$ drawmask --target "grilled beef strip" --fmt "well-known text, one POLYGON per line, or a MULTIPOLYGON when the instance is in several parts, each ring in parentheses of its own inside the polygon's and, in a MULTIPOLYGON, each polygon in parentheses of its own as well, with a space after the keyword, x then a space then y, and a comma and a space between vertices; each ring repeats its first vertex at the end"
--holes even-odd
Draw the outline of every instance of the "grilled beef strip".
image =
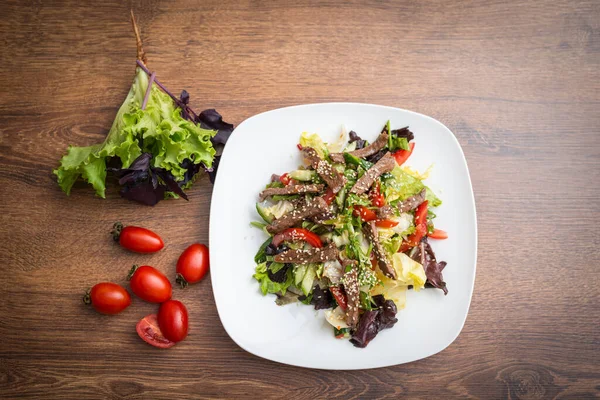
POLYGON ((391 263, 387 258, 384 250, 379 240, 375 223, 375 221, 371 221, 363 226, 363 231, 367 237, 369 241, 373 244, 373 251, 377 260, 379 267, 383 274, 392 279, 396 280, 396 274, 394 269, 391 263))
POLYGON ((343 188, 347 181, 345 177, 336 170, 333 167, 329 162, 321 159, 314 148, 306 147, 302 149, 304 154, 309 161, 311 165, 332 190, 334 193, 338 193, 343 188))
POLYGON ((307 184, 305 185, 288 185, 282 188, 268 188, 262 191, 259 196, 259 201, 264 201, 267 197, 275 195, 288 195, 293 194, 314 193, 318 193, 324 191, 324 185, 320 184, 307 184))
POLYGON ((360 291, 358 283, 357 262, 353 260, 346 259, 342 261, 343 267, 352 266, 352 269, 348 272, 346 272, 343 279, 345 292, 347 297, 346 322, 349 326, 353 328, 357 325, 359 318, 359 302, 360 300, 359 295, 360 291))
MULTIPOLYGON (((373 143, 361 149, 356 150, 349 152, 351 154, 356 157, 360 158, 364 158, 374 154, 378 152, 387 146, 388 138, 388 133, 384 131, 378 137, 373 143)), ((334 162, 339 163, 345 163, 343 153, 331 153, 330 157, 334 162)))
POLYGON ((367 191, 372 185, 377 178, 382 174, 391 171, 396 165, 394 157, 388 152, 374 165, 361 177, 357 181, 350 191, 352 193, 361 194, 367 191))
POLYGON ((425 201, 426 195, 426 189, 424 189, 417 194, 406 199, 398 204, 398 208, 401 213, 407 212, 412 210, 416 208, 425 201))
POLYGON ((294 249, 288 250, 273 257, 275 262, 298 264, 321 263, 327 261, 336 260, 338 256, 338 250, 335 244, 331 243, 326 247, 322 248, 294 249))
POLYGON ((272 234, 278 233, 286 229, 291 227, 300 222, 315 215, 327 212, 328 208, 327 203, 320 197, 316 197, 302 206, 287 213, 274 221, 266 227, 267 231, 272 234))

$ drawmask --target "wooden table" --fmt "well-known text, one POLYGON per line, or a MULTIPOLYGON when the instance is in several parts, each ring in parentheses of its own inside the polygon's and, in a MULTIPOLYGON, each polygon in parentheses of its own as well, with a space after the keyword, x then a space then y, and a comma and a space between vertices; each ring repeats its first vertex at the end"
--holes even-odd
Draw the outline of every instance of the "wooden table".
POLYGON ((534 398, 592 398, 600 395, 600 189, 600 3, 596 1, 490 1, 324 2, 319 5, 306 1, 136 1, 126 4, 116 0, 99 2, 4 2, 0 30, 0 167, 0 255, 0 397, 71 398, 275 398, 279 399, 407 397, 534 398), (86 145, 102 141, 134 77, 135 45, 129 22, 130 4, 138 17, 150 66, 174 92, 186 88, 196 109, 214 107, 236 125, 256 113, 293 104, 335 101, 367 102, 411 109, 438 118, 456 134, 469 163, 477 204, 479 231, 478 273, 469 316, 460 337, 445 351, 422 361, 383 369, 348 372, 316 371, 276 364, 246 353, 229 338, 219 321, 209 279, 175 295, 191 309, 190 338, 169 351, 158 351, 139 340, 134 329, 136 321, 156 308, 140 301, 119 317, 100 316, 80 303, 83 290, 104 279, 125 283, 126 270, 134 262, 151 263, 172 274, 177 256, 190 242, 208 242, 211 184, 205 178, 190 191, 191 201, 165 201, 152 208, 124 201, 112 185, 105 200, 93 196, 91 188, 78 184, 69 198, 60 191, 51 172, 69 144, 86 145), (113 245, 108 233, 115 219, 160 231, 168 246, 154 256, 136 256, 113 245))

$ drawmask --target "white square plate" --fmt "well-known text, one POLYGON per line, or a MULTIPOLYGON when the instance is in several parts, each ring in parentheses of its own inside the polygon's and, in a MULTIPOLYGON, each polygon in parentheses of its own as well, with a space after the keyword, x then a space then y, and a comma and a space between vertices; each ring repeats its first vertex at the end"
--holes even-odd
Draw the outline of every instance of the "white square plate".
POLYGON ((210 252, 212 284, 219 315, 225 330, 238 345, 250 353, 274 361, 304 367, 324 369, 360 369, 382 367, 405 363, 431 356, 449 346, 460 333, 467 316, 475 279, 477 244, 477 230, 474 198, 467 165, 461 147, 452 132, 440 122, 424 115, 396 108, 357 103, 326 103, 296 106, 274 110, 251 117, 239 125, 229 140, 221 160, 212 198, 210 220, 210 252), (303 162, 296 145, 302 132, 318 133, 325 141, 332 142, 339 134, 342 124, 370 141, 375 139, 389 118, 393 130, 408 125, 415 135, 416 148, 406 164, 422 172, 433 163, 435 167, 426 182, 444 202, 437 210, 436 226, 449 232, 449 239, 440 241, 431 240, 438 259, 448 262, 443 274, 449 290, 447 297, 441 290, 428 289, 418 292, 408 291, 406 305, 396 316, 399 320, 393 328, 384 330, 364 349, 355 348, 348 340, 337 340, 321 312, 300 303, 283 306, 276 306, 274 295, 263 296, 253 276, 255 265, 253 257, 267 236, 258 229, 250 226, 250 221, 259 220, 255 210, 258 195, 274 173, 279 174, 296 169, 303 162))

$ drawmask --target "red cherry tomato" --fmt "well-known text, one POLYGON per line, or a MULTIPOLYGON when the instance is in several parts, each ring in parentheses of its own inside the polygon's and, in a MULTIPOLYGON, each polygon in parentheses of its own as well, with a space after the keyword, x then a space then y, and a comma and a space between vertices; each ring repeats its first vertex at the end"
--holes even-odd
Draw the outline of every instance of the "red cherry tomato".
POLYGON ((377 227, 386 228, 391 228, 397 225, 398 225, 399 222, 398 221, 388 220, 376 220, 375 223, 377 227))
POLYGON ((393 155, 398 165, 402 165, 410 156, 412 153, 414 149, 415 143, 411 142, 409 145, 410 150, 406 150, 400 149, 393 153, 393 155))
POLYGON ((118 314, 127 308, 131 303, 131 297, 125 288, 117 284, 109 282, 104 282, 94 285, 90 291, 84 296, 83 300, 85 304, 91 304, 94 309, 99 312, 105 314, 118 314))
POLYGON ((119 242, 122 247, 131 251, 139 253, 153 253, 161 250, 164 246, 163 240, 155 233, 145 228, 130 226, 123 227, 123 226, 120 222, 116 222, 113 227, 113 239, 119 242))
POLYGON ((345 294, 340 287, 333 286, 329 288, 335 300, 340 308, 345 311, 347 308, 347 299, 345 294))
POLYGON ((181 255, 178 260, 176 270, 176 281, 183 289, 190 283, 197 283, 205 276, 209 269, 209 252, 207 247, 203 244, 196 243, 189 246, 181 255))
POLYGON ((441 240, 449 238, 447 232, 444 231, 440 229, 434 229, 434 231, 427 236, 433 239, 437 239, 441 240))
POLYGON ((148 302, 157 303, 161 303, 170 299, 172 295, 172 285, 164 274, 151 266, 139 266, 134 265, 130 272, 128 277, 131 289, 135 295, 148 302))
POLYGON ((153 346, 160 348, 169 348, 175 345, 175 342, 169 340, 165 338, 161 330, 160 330, 156 314, 150 314, 140 320, 136 326, 136 330, 139 336, 147 343, 153 346))
MULTIPOLYGON (((415 232, 411 234, 407 237, 407 242, 409 247, 413 247, 418 246, 422 238, 426 235, 427 231, 426 225, 424 224, 417 224, 416 227, 415 232)), ((401 249, 402 251, 402 247, 401 245, 401 249)))
POLYGON ((415 216, 414 221, 416 226, 420 225, 421 224, 426 224, 427 213, 428 209, 428 201, 426 200, 418 206, 415 211, 415 216))
POLYGON ((385 198, 383 194, 381 194, 380 182, 377 182, 374 186, 373 184, 373 189, 370 191, 369 196, 371 200, 372 205, 377 207, 381 207, 385 205, 385 198))
POLYGON ((186 307, 180 301, 174 300, 169 300, 160 305, 157 317, 159 327, 165 338, 173 342, 178 342, 182 340, 187 336, 188 328, 188 315, 186 307))
POLYGON ((368 222, 377 219, 377 216, 375 212, 364 206, 354 206, 353 215, 358 216, 362 217, 361 218, 364 222, 368 222))

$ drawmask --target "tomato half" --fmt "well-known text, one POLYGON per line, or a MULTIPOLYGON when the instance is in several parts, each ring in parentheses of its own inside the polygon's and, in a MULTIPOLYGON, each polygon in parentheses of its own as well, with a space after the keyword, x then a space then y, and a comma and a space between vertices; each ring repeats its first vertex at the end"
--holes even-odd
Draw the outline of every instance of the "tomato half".
POLYGON ((291 179, 288 174, 289 173, 283 173, 285 174, 281 175, 279 179, 281 183, 285 184, 283 185, 288 185, 290 183, 291 179))
POLYGON ((282 242, 287 241, 296 241, 301 240, 306 242, 312 246, 319 248, 323 247, 322 242, 318 235, 306 229, 302 228, 289 228, 280 233, 276 234, 273 238, 272 242, 273 246, 278 247, 282 242))
POLYGON ((448 233, 440 229, 434 229, 434 231, 428 235, 429 238, 442 240, 448 238, 448 233))
POLYGON ((181 285, 182 288, 186 287, 188 283, 197 283, 205 276, 209 269, 209 252, 207 247, 203 244, 195 243, 186 248, 179 258, 177 263, 176 272, 176 282, 181 285))
POLYGON ((125 288, 117 284, 109 282, 104 282, 94 285, 90 291, 84 296, 83 300, 85 304, 91 304, 94 309, 99 312, 105 314, 118 314, 127 308, 131 303, 131 297, 125 288))
POLYGON ((377 182, 373 187, 373 188, 369 194, 370 199, 373 206, 380 207, 384 206, 386 204, 384 195, 382 194, 381 193, 380 182, 377 182))
POLYGON ((388 220, 376 220, 375 223, 377 227, 386 228, 391 228, 397 225, 398 225, 399 222, 398 221, 388 220))
POLYGON ((411 234, 407 237, 407 242, 410 247, 413 247, 418 246, 422 238, 426 235, 427 231, 426 225, 424 224, 418 224, 415 228, 415 232, 411 234))
POLYGON ((140 266, 134 265, 130 272, 128 277, 131 289, 135 295, 148 302, 157 303, 161 303, 170 299, 172 295, 172 285, 164 274, 151 266, 140 266))
POLYGON ((415 216, 414 221, 416 226, 422 224, 426 224, 427 213, 428 205, 428 201, 426 200, 418 206, 415 211, 415 216))
POLYGON ((415 143, 411 142, 409 145, 410 150, 406 150, 400 149, 393 153, 393 155, 398 165, 402 165, 410 156, 412 153, 414 149, 415 143))
POLYGON ((159 326, 159 327, 165 338, 174 342, 178 342, 182 340, 187 336, 188 328, 188 313, 184 304, 176 300, 169 300, 160 305, 157 317, 159 326))
POLYGON ((353 215, 358 216, 362 217, 361 218, 364 222, 368 222, 377 219, 377 216, 375 212, 364 206, 354 206, 353 215))
POLYGON ((340 287, 333 286, 329 288, 335 300, 340 308, 345 311, 347 308, 347 299, 345 294, 340 287))
POLYGON ((169 340, 165 338, 159 326, 156 314, 150 314, 140 320, 136 326, 136 330, 139 336, 147 343, 153 346, 160 348, 169 348, 175 345, 175 342, 169 340))
POLYGON ((159 251, 164 247, 164 243, 160 236, 148 229, 134 226, 128 226, 124 227, 120 222, 116 222, 113 227, 112 235, 114 240, 119 242, 122 247, 131 251, 139 253, 153 253, 159 251))

